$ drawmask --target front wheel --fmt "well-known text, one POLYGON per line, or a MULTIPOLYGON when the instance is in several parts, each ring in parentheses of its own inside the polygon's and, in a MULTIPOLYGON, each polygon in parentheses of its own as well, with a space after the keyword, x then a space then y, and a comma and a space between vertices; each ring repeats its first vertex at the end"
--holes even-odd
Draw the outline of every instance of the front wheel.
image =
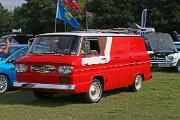
POLYGON ((85 94, 86 102, 91 103, 96 103, 100 101, 102 97, 103 92, 103 88, 102 84, 98 79, 94 79, 91 84, 89 88, 89 91, 85 94))
POLYGON ((135 78, 134 83, 130 86, 129 87, 130 91, 134 92, 139 91, 142 89, 143 85, 142 81, 143 83, 143 76, 141 75, 137 75, 135 78))
POLYGON ((34 96, 39 100, 46 100, 52 98, 53 94, 53 93, 42 92, 38 91, 32 91, 34 92, 34 96))
POLYGON ((9 79, 4 75, 0 75, 0 94, 1 94, 7 91, 10 87, 9 79))

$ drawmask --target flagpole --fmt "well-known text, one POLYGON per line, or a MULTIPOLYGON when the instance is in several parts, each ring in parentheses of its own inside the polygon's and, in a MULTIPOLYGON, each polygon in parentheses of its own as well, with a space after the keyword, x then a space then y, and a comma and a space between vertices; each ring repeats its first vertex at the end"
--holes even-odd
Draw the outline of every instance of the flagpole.
POLYGON ((66 23, 65 21, 64 24, 64 31, 67 32, 66 23))
POLYGON ((57 2, 56 12, 55 23, 55 27, 54 32, 57 32, 57 20, 58 8, 58 4, 59 0, 57 0, 57 2))
POLYGON ((87 10, 85 14, 87 15, 85 15, 86 17, 86 31, 88 31, 88 21, 87 10))
POLYGON ((55 17, 55 28, 54 32, 58 31, 57 30, 57 19, 55 17))

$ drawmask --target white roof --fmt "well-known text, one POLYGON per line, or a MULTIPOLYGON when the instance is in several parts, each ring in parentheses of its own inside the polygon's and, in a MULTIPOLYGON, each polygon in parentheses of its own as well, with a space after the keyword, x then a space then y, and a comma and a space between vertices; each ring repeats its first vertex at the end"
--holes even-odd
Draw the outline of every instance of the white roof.
POLYGON ((46 36, 46 35, 50 36, 53 35, 51 36, 56 35, 66 35, 81 36, 85 36, 90 37, 93 36, 91 37, 98 36, 106 37, 110 36, 108 37, 119 36, 141 36, 139 35, 129 34, 125 34, 121 33, 123 34, 111 33, 95 33, 81 32, 62 32, 58 33, 50 33, 40 34, 40 36, 46 36))

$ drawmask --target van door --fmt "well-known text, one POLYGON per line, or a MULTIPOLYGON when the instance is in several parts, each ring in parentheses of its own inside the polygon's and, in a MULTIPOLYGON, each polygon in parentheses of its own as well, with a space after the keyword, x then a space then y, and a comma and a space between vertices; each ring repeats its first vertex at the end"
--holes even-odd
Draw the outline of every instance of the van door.
POLYGON ((111 56, 111 60, 114 67, 116 79, 117 82, 116 87, 123 87, 127 85, 128 85, 130 78, 130 62, 131 62, 128 55, 128 38, 126 37, 114 37, 113 40, 112 45, 111 56))
POLYGON ((147 55, 145 54, 147 54, 143 39, 140 37, 133 37, 129 42, 129 54, 131 61, 131 80, 130 82, 132 83, 137 74, 143 73, 144 66, 143 62, 145 62, 147 58, 146 57, 147 55))

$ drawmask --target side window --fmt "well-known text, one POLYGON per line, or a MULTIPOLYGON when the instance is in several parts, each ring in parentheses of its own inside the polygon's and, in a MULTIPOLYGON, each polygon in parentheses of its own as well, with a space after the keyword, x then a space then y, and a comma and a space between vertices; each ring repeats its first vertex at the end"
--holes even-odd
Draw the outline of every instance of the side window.
POLYGON ((79 54, 84 55, 94 55, 102 53, 100 51, 100 47, 99 42, 97 38, 86 38, 88 39, 84 39, 82 44, 81 53, 79 54))
POLYGON ((11 59, 11 61, 16 61, 20 58, 26 55, 28 50, 28 48, 25 48, 19 51, 9 59, 11 59))

